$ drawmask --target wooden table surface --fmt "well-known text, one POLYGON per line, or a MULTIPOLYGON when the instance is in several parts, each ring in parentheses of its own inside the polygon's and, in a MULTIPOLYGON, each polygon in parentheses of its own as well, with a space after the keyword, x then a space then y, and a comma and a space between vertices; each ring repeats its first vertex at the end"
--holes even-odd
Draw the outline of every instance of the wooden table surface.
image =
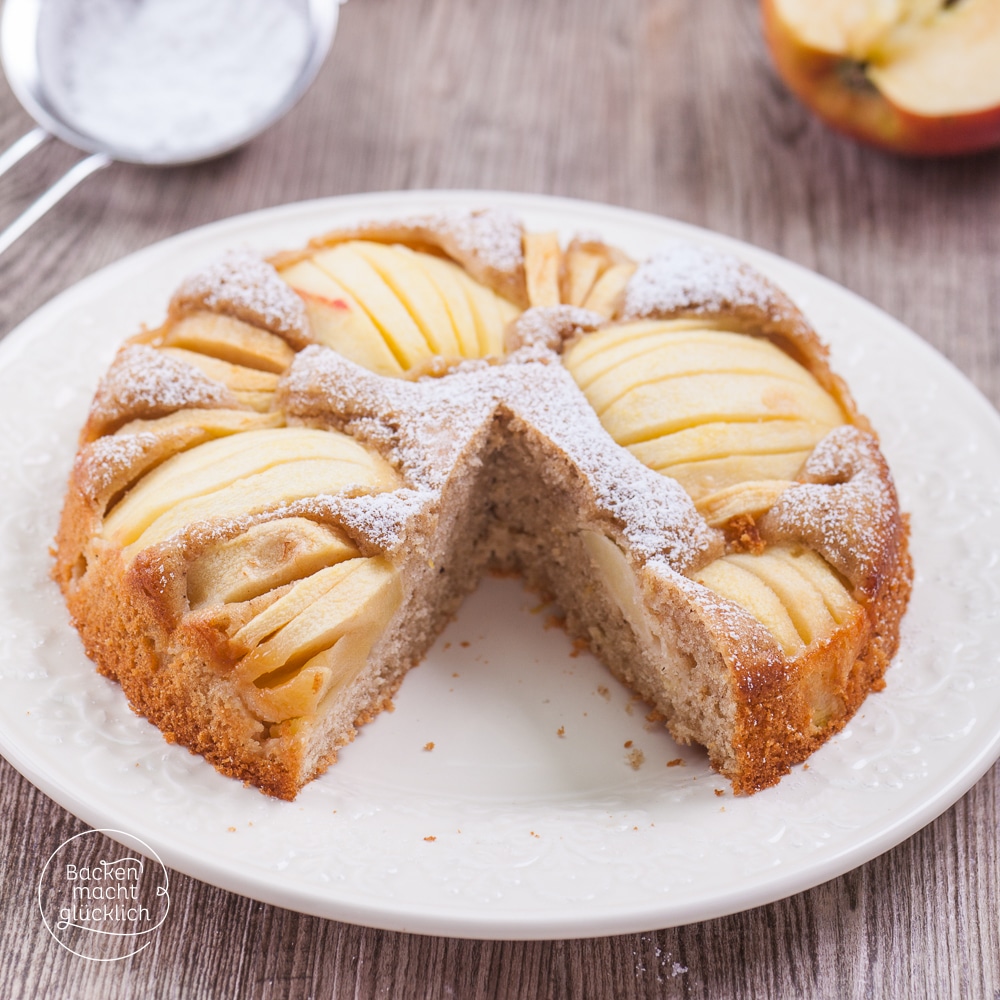
MULTIPOLYGON (((907 162, 853 145, 819 126, 776 81, 761 39, 755 0, 510 0, 495 4, 437 0, 355 0, 344 8, 334 50, 315 86, 287 118, 238 153, 205 165, 157 172, 118 164, 86 181, 0 260, 0 334, 5 334, 54 295, 87 274, 163 237, 236 213, 311 197, 400 188, 493 188, 574 196, 658 213, 743 238, 818 271, 896 315, 958 366, 996 406, 1000 394, 1000 153, 945 161, 907 162)), ((1000 856, 997 849, 1000 772, 995 766, 962 800, 916 836, 854 872, 782 902, 705 923, 613 938, 526 943, 453 940, 377 931, 304 916, 237 896, 175 873, 171 916, 152 948, 127 961, 98 965, 60 950, 44 930, 33 899, 40 865, 63 840, 86 828, 0 760, 0 997, 41 997, 458 997, 988 997, 1000 997, 1000 856)), ((0 182, 0 224, 4 224, 78 157, 72 150, 52 143, 0 182)), ((31 124, 0 81, 0 142, 4 147, 31 124)))

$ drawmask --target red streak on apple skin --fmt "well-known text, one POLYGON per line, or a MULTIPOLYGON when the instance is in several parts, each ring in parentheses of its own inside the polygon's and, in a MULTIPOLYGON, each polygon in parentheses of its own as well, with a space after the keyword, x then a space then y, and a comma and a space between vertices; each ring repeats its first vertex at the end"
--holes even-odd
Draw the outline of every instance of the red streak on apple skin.
POLYGON ((344 300, 339 298, 333 299, 300 289, 296 289, 300 297, 324 304, 332 308, 344 311, 350 311, 350 305, 344 300))

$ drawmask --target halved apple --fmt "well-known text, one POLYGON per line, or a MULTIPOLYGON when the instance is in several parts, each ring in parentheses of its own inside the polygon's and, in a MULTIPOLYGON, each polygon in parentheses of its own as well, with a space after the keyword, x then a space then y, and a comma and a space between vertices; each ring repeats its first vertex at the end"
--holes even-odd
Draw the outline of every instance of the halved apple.
POLYGON ((992 0, 771 0, 761 0, 765 36, 780 75, 795 94, 830 125, 854 137, 896 152, 917 155, 959 154, 1000 145, 1000 4, 992 0))

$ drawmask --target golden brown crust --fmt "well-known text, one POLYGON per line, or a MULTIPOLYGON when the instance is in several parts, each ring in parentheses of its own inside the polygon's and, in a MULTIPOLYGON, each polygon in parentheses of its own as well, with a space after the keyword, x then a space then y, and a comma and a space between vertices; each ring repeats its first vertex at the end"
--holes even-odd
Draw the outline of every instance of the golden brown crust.
POLYGON ((838 631, 831 639, 796 662, 790 685, 777 684, 763 695, 760 690, 745 690, 739 706, 734 744, 742 765, 736 773, 723 772, 732 780, 735 793, 750 794, 777 783, 795 765, 807 759, 817 748, 845 727, 870 692, 884 688, 883 676, 898 648, 900 621, 908 603, 913 574, 905 530, 900 535, 898 557, 892 571, 873 598, 865 604, 857 622, 838 631), (809 681, 818 670, 823 672, 825 696, 832 702, 830 718, 820 728, 811 722, 808 695, 809 681))

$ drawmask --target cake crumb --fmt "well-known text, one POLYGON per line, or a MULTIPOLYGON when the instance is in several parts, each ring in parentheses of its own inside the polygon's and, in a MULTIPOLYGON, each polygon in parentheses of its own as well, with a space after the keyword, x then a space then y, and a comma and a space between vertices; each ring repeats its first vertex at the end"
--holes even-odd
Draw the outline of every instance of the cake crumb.
POLYGON ((718 797, 722 797, 725 793, 723 789, 716 788, 715 790, 714 788, 714 794, 718 797))
POLYGON ((632 740, 628 740, 624 743, 624 747, 627 749, 632 747, 633 746, 633 742, 632 740))
POLYGON ((656 723, 665 720, 665 715, 658 710, 654 709, 647 714, 645 718, 648 723, 656 723))
POLYGON ((666 765, 668 768, 671 767, 684 766, 684 760, 681 758, 676 758, 667 762, 666 765))
POLYGON ((433 842, 437 840, 436 836, 430 835, 426 836, 422 839, 426 842, 433 842))
POLYGON ((532 830, 533 831, 529 831, 531 837, 535 838, 536 839, 540 839, 540 835, 534 831, 532 830))
POLYGON ((432 741, 426 742, 423 747, 423 750, 428 752, 434 750, 436 744, 432 741))
POLYGON ((468 640, 464 640, 460 642, 460 646, 463 648, 469 648, 471 644, 468 640))
POLYGON ((634 748, 629 752, 627 756, 629 763, 633 770, 638 770, 643 764, 645 760, 645 756, 642 750, 638 748, 634 748))
POLYGON ((227 827, 227 832, 236 832, 236 827, 234 826, 231 826, 227 827))
POLYGON ((561 737, 561 738, 565 736, 565 728, 564 726, 560 726, 557 731, 557 736, 561 737))
POLYGON ((610 701, 610 692, 608 688, 603 685, 597 686, 597 693, 601 696, 606 700, 610 701))

